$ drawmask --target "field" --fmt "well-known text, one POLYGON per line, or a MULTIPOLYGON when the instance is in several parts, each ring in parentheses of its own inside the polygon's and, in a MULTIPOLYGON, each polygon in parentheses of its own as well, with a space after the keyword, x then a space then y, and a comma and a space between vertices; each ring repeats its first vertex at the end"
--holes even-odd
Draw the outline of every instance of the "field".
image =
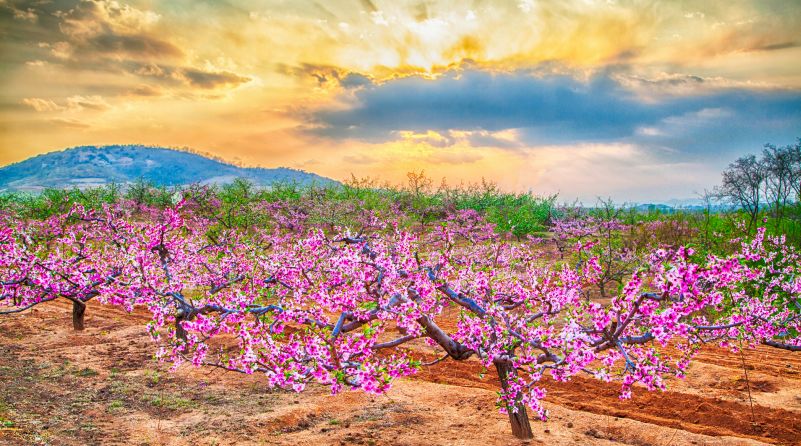
POLYGON ((25 201, 16 196, 4 202, 0 263, 0 444, 136 444, 140 445, 247 444, 398 444, 698 445, 801 444, 801 317, 799 259, 794 240, 775 236, 780 226, 746 227, 737 213, 662 215, 632 213, 606 204, 592 210, 556 206, 552 199, 502 194, 492 190, 431 192, 412 183, 407 191, 366 189, 253 191, 242 182, 221 190, 198 188, 174 192, 135 188, 127 197, 106 197, 99 191, 25 201))
MULTIPOLYGON (((184 367, 173 373, 152 358, 152 343, 141 323, 150 315, 95 308, 88 316, 85 332, 72 332, 66 306, 54 304, 5 322, 0 337, 0 418, 15 421, 14 429, 3 429, 0 444, 108 445, 191 445, 195 444, 296 445, 343 444, 408 445, 431 444, 431 433, 435 431, 443 443, 463 445, 518 444, 508 433, 508 420, 493 408, 498 378, 478 379, 476 363, 443 363, 394 384, 393 389, 380 397, 353 392, 332 396, 322 386, 299 394, 266 388, 261 377, 184 367)), ((751 422, 748 394, 739 355, 711 348, 701 354, 685 381, 673 381, 667 393, 638 392, 631 401, 620 402, 617 387, 586 378, 569 385, 549 383, 548 407, 553 414, 550 422, 534 424, 535 439, 529 444, 568 445, 714 445, 801 444, 801 357, 762 347, 745 353, 753 400, 756 425, 751 422)))
POLYGON ((653 446, 801 445, 801 0, 672 1, 668 0, 267 0, 0 0, 0 446, 442 445, 653 446))

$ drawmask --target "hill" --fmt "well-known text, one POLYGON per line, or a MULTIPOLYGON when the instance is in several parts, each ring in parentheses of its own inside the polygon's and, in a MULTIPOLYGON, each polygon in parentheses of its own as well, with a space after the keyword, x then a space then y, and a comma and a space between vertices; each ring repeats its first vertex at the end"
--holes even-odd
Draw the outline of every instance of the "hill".
POLYGON ((100 147, 92 146, 81 146, 40 155, 0 168, 0 190, 38 192, 45 188, 88 187, 114 183, 124 184, 143 179, 158 185, 171 186, 199 183, 209 184, 230 182, 239 177, 248 179, 259 185, 265 186, 277 182, 295 182, 306 185, 314 183, 319 185, 333 183, 331 179, 307 172, 288 168, 250 168, 240 167, 195 153, 174 149, 136 145, 113 145, 100 147))

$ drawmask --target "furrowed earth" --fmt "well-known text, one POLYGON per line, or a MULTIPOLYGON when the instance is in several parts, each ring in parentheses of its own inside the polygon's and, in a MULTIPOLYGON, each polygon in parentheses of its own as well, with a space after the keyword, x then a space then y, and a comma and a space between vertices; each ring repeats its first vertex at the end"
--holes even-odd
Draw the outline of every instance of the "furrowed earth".
MULTIPOLYGON (((183 365, 175 372, 152 358, 156 346, 146 332, 146 312, 129 314, 118 308, 90 302, 86 317, 86 331, 73 332, 69 305, 52 302, 22 314, 0 319, 0 444, 5 445, 350 445, 499 445, 522 444, 511 435, 507 417, 495 409, 497 378, 493 370, 480 377, 481 367, 477 361, 445 361, 420 371, 414 378, 396 381, 388 394, 376 396, 354 391, 331 396, 328 388, 314 385, 299 393, 267 388, 265 377, 183 365)), ((801 444, 801 354, 762 347, 745 351, 743 356, 709 346, 696 358, 685 380, 671 379, 667 392, 650 392, 637 387, 631 400, 619 400, 619 386, 581 377, 566 383, 542 382, 548 393, 545 404, 550 413, 549 422, 532 421, 535 437, 528 445, 630 445, 637 446, 801 444)))

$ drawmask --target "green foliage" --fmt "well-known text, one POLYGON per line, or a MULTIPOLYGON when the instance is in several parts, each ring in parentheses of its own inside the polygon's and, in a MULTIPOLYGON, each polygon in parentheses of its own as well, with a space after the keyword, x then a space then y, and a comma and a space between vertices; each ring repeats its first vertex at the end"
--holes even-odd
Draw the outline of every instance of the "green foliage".
POLYGON ((143 179, 139 179, 128 187, 123 197, 137 205, 164 207, 171 205, 173 201, 173 194, 178 189, 170 190, 163 186, 156 186, 152 183, 143 179))
MULTIPOLYGON (((236 227, 241 229, 268 228, 275 223, 268 204, 274 203, 285 212, 291 211, 328 230, 344 226, 355 227, 364 211, 374 212, 379 218, 390 216, 406 216, 403 225, 424 227, 452 215, 459 210, 474 210, 495 226, 497 232, 521 239, 530 235, 545 235, 554 219, 575 214, 617 219, 632 228, 627 237, 633 241, 669 245, 690 244, 698 255, 730 252, 732 248, 727 240, 753 232, 753 225, 748 224, 751 215, 743 211, 710 206, 690 209, 674 209, 657 206, 644 207, 616 206, 608 200, 589 208, 556 207, 556 196, 538 196, 528 192, 519 193, 505 192, 490 182, 456 186, 438 185, 421 171, 409 173, 404 186, 381 185, 376 179, 352 177, 343 184, 303 184, 296 182, 279 182, 267 187, 258 187, 248 179, 237 179, 226 185, 193 185, 178 187, 156 186, 143 178, 125 186, 115 184, 92 188, 46 189, 39 193, 0 192, 0 212, 27 219, 44 219, 64 212, 76 204, 92 209, 100 209, 106 204, 127 200, 135 209, 149 207, 162 208, 173 205, 182 198, 202 216, 215 219, 218 225, 208 234, 212 239, 220 229, 236 227)), ((757 217, 768 227, 768 234, 785 235, 791 244, 801 246, 801 204, 790 201, 780 207, 763 208, 757 217)))

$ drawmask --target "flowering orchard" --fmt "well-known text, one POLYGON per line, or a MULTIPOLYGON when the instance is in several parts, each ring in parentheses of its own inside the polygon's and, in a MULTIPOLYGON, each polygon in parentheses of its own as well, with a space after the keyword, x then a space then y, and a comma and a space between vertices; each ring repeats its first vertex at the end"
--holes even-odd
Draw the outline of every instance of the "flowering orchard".
POLYGON ((9 316, 59 298, 72 301, 74 329, 82 330, 88 301, 150 310, 149 332, 158 343, 158 357, 179 367, 183 363, 265 375, 272 386, 301 391, 312 382, 327 386, 335 393, 350 389, 376 393, 388 392, 392 382, 440 361, 477 361, 485 369, 495 368, 500 379, 498 407, 509 415, 514 436, 531 438, 527 409, 545 420, 543 376, 566 382, 579 373, 621 384, 621 398, 630 398, 635 389, 664 390, 667 376, 683 377, 695 353, 707 342, 736 348, 761 344, 793 351, 801 351, 801 280, 798 254, 780 239, 758 231, 755 237, 735 241, 740 249, 729 255, 700 255, 688 247, 619 246, 602 237, 624 229, 620 223, 593 220, 555 221, 553 237, 523 240, 497 234, 476 211, 454 211, 442 220, 419 229, 402 224, 403 216, 360 212, 348 228, 313 220, 287 204, 265 203, 257 208, 260 219, 246 228, 225 222, 229 216, 213 201, 184 200, 164 210, 121 203, 90 211, 79 206, 43 220, 27 220, 5 215, 0 230, 0 314, 9 316))

